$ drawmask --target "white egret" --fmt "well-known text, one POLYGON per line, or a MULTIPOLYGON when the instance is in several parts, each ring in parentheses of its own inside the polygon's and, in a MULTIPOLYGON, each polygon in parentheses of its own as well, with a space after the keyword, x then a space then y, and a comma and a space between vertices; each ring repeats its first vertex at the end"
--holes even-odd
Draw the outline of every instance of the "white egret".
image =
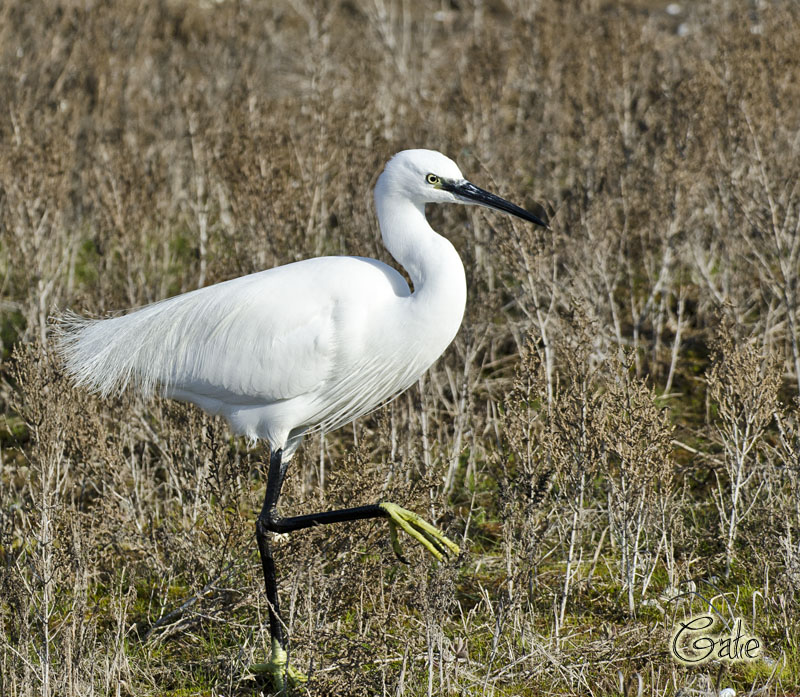
POLYGON ((106 396, 133 383, 147 394, 159 388, 166 396, 195 404, 209 413, 222 415, 236 433, 270 442, 271 452, 264 504, 255 526, 268 600, 272 651, 270 662, 257 666, 283 688, 286 675, 295 683, 305 678, 287 664, 287 636, 280 617, 275 571, 267 533, 285 533, 317 525, 376 517, 388 519, 394 551, 400 556, 397 527, 419 541, 438 559, 459 547, 415 514, 388 502, 354 508, 283 518, 275 510, 288 464, 304 436, 311 431, 329 431, 371 411, 415 383, 453 340, 461 324, 466 302, 465 268, 452 244, 430 227, 425 216, 425 203, 475 204, 501 210, 546 227, 537 216, 469 183, 452 160, 433 150, 407 150, 393 156, 378 179, 374 197, 384 245, 413 281, 413 292, 399 272, 378 260, 358 257, 320 257, 293 263, 189 292, 113 318, 95 321, 67 313, 61 320, 60 350, 68 372, 77 383, 106 396))

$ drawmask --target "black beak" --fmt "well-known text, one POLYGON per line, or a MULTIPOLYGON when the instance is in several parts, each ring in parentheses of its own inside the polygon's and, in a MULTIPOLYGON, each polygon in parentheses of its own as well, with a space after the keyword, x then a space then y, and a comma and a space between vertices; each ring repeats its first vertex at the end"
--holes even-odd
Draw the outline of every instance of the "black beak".
POLYGON ((508 213, 546 228, 550 229, 548 224, 532 213, 502 198, 480 188, 467 181, 455 182, 442 181, 442 188, 452 193, 465 203, 479 205, 508 213))

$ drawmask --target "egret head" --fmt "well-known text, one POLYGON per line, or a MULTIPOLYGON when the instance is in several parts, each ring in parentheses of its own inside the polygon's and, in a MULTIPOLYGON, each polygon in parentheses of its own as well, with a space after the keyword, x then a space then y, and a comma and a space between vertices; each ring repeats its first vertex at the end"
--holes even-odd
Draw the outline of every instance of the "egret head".
POLYGON ((453 160, 436 151, 421 149, 400 151, 388 162, 378 181, 376 195, 380 189, 383 195, 400 195, 416 203, 458 203, 470 205, 479 205, 509 213, 547 228, 546 223, 533 214, 497 196, 475 186, 465 179, 459 168, 453 160))

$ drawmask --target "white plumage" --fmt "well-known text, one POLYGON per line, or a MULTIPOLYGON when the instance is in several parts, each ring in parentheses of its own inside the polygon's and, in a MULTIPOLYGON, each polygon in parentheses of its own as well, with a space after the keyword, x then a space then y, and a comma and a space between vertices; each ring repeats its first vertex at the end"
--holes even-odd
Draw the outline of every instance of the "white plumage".
POLYGON ((88 320, 71 313, 61 319, 59 345, 67 370, 78 383, 106 396, 133 383, 148 394, 159 388, 169 397, 194 403, 211 413, 223 415, 237 433, 270 441, 271 453, 264 503, 255 528, 268 602, 272 648, 270 662, 252 667, 252 671, 269 673, 280 690, 286 677, 297 684, 305 677, 288 665, 286 632, 280 618, 278 590, 268 533, 297 531, 312 526, 379 517, 388 519, 395 551, 400 556, 397 528, 417 539, 439 560, 449 552, 458 553, 458 546, 417 515, 389 502, 287 518, 277 515, 277 503, 289 460, 305 434, 314 429, 331 430, 363 415, 412 385, 448 346, 458 331, 466 304, 465 270, 453 245, 430 228, 423 212, 426 202, 474 203, 502 210, 544 226, 538 217, 467 182, 454 162, 439 153, 422 149, 399 152, 387 165, 376 184, 375 203, 385 246, 412 279, 413 293, 400 273, 380 261, 357 257, 322 257, 290 264, 190 292, 111 319, 88 320))
POLYGON ((160 388, 169 397, 194 403, 210 413, 224 415, 234 431, 254 439, 265 439, 288 460, 306 433, 315 429, 330 431, 368 412, 412 385, 448 346, 459 329, 465 307, 466 285, 463 266, 452 244, 429 227, 424 213, 425 202, 459 202, 496 208, 544 225, 537 217, 467 182, 454 162, 436 151, 408 150, 397 154, 386 166, 375 187, 375 202, 384 244, 411 277, 414 292, 395 269, 377 260, 358 257, 321 257, 289 264, 186 293, 114 318, 93 321, 68 312, 61 319, 59 345, 67 370, 77 383, 106 396, 134 384, 147 395, 160 388))
POLYGON ((119 317, 93 321, 69 313, 62 318, 60 346, 67 370, 77 383, 106 396, 133 383, 147 394, 159 388, 170 397, 196 404, 211 413, 224 415, 236 433, 268 440, 273 448, 281 448, 288 459, 306 432, 313 429, 332 430, 364 414, 412 385, 453 340, 462 319, 466 297, 464 269, 453 246, 429 227, 424 215, 424 201, 456 201, 455 194, 429 185, 424 178, 430 173, 455 182, 465 181, 456 164, 437 152, 405 150, 390 161, 376 186, 375 199, 385 246, 407 270, 415 287, 413 294, 399 272, 379 261, 357 257, 326 257, 310 259, 224 282, 165 300, 119 317))

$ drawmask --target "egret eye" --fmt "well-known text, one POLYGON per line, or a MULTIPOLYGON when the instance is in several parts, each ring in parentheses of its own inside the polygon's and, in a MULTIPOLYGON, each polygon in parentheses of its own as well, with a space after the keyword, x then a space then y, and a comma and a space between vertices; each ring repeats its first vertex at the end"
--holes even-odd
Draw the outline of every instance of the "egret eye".
POLYGON ((431 173, 426 175, 426 180, 428 184, 435 186, 441 184, 441 180, 440 177, 431 173))

